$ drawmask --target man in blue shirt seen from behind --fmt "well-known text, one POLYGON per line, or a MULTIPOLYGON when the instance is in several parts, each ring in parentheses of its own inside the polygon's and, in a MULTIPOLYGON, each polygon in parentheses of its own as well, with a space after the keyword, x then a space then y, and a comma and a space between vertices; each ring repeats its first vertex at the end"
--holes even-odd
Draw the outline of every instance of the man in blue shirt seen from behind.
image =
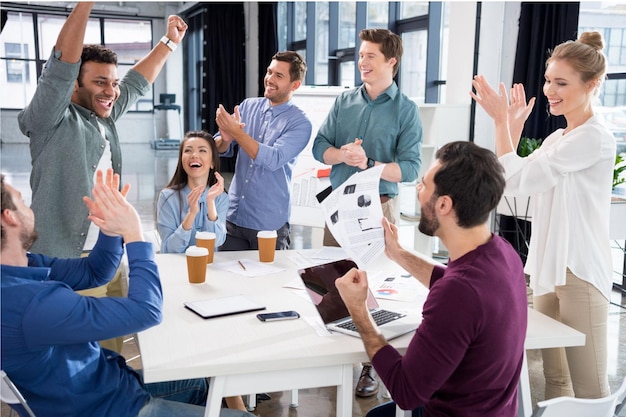
POLYGON ((306 66, 304 59, 295 51, 283 51, 273 56, 264 78, 265 91, 264 97, 248 98, 235 108, 232 116, 221 104, 215 113, 219 131, 215 137, 221 156, 232 156, 235 143, 239 146, 234 175, 229 191, 230 204, 227 216, 227 238, 219 250, 258 250, 257 232, 261 230, 276 230, 278 235, 275 249, 288 249, 290 242, 289 236, 290 196, 292 174, 297 157, 306 146, 311 136, 312 124, 303 111, 293 104, 291 100, 293 93, 304 81, 306 66))
MULTIPOLYGON (((129 185, 119 192, 119 175, 108 169, 105 180, 101 170, 97 172, 92 198, 83 197, 92 221, 101 229, 98 240, 88 257, 69 259, 54 258, 28 252, 37 238, 34 213, 23 201, 18 191, 1 180, 1 347, 1 367, 16 385, 36 415, 51 417, 119 416, 158 417, 204 417, 208 385, 206 378, 143 385, 141 376, 127 365, 124 358, 115 352, 101 348, 97 340, 135 333, 158 324, 162 318, 162 290, 151 244, 144 242, 140 220, 136 211, 125 199, 129 185), (113 277, 120 263, 125 247, 129 264, 129 296, 98 298, 79 295, 74 290, 103 285, 113 277)), ((237 410, 222 410, 221 417, 252 417, 248 413, 237 410)))

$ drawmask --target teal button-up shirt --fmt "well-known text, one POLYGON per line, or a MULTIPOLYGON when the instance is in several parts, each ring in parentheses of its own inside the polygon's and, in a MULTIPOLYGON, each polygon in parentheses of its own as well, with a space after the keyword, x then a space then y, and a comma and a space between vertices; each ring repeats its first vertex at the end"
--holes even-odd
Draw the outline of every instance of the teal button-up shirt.
MULTIPOLYGON (((400 91, 394 81, 389 87, 374 100, 371 100, 363 86, 347 91, 338 96, 326 119, 319 129, 313 145, 313 157, 323 163, 324 152, 331 147, 339 148, 346 144, 354 142, 355 138, 363 139, 362 145, 368 157, 383 163, 397 162, 400 167, 403 182, 416 180, 421 164, 422 124, 416 104, 400 91)), ((341 163, 332 167, 330 177, 332 187, 337 188, 353 174, 361 169, 341 163)), ((398 192, 398 184, 380 179, 380 195, 396 196, 398 192)))

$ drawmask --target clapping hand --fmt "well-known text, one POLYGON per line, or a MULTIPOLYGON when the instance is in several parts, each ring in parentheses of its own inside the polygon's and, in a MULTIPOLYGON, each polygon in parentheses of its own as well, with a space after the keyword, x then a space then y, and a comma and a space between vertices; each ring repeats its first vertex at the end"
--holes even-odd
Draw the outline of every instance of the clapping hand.
POLYGON ((127 183, 120 192, 119 190, 120 178, 118 174, 114 174, 112 169, 108 169, 105 177, 100 169, 96 175, 96 182, 92 191, 93 199, 86 196, 82 198, 90 212, 88 217, 105 234, 111 236, 122 236, 126 243, 137 241, 143 241, 143 235, 139 216, 134 208, 125 198, 131 186, 127 183))

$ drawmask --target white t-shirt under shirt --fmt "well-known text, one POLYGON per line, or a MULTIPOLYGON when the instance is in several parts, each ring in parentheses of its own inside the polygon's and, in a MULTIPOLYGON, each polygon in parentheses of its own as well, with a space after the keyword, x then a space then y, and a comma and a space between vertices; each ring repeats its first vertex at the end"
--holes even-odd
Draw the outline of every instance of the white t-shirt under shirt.
MULTIPOLYGON (((98 123, 102 136, 105 140, 105 145, 103 153, 99 161, 96 171, 94 174, 94 182, 95 184, 96 174, 98 170, 102 170, 105 174, 107 169, 112 168, 112 157, 110 143, 106 138, 105 130, 103 125, 98 121, 98 123)), ((85 243, 82 251, 90 251, 94 246, 97 240, 99 232, 99 228, 92 222, 90 222, 90 225, 85 243)))
POLYGON ((530 195, 531 238, 525 272, 530 275, 530 284, 536 296, 556 291, 555 286, 565 285, 567 267, 578 277, 590 283, 600 290, 608 300, 612 286, 612 261, 609 234, 609 221, 612 179, 616 148, 615 141, 611 133, 599 120, 597 116, 593 116, 580 126, 564 134, 564 129, 557 129, 543 141, 542 146, 525 159, 512 152, 500 157, 500 161, 505 168, 507 182, 505 195, 530 195))

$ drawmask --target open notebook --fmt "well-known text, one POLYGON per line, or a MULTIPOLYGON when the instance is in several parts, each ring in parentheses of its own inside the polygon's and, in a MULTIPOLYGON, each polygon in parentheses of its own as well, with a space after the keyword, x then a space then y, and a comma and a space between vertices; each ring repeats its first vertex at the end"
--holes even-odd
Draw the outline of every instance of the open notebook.
MULTIPOLYGON (((342 276, 352 268, 358 268, 353 260, 344 259, 302 269, 298 271, 304 283, 308 293, 317 309, 327 329, 358 337, 360 336, 335 285, 335 280, 342 276)), ((368 296, 367 305, 382 334, 389 340, 415 330, 419 326, 420 318, 402 313, 381 309, 370 290, 368 296)))

